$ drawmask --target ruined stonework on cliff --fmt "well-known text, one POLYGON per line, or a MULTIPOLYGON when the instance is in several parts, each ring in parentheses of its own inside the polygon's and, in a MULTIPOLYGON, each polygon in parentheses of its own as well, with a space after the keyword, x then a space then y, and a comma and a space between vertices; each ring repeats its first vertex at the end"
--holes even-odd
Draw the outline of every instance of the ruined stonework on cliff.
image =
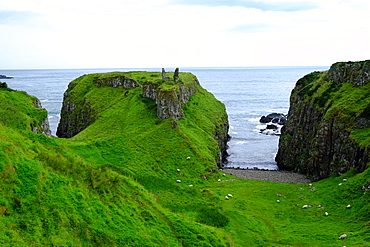
POLYGON ((276 160, 280 169, 292 170, 306 175, 314 180, 326 178, 334 174, 342 174, 352 169, 361 172, 365 170, 370 159, 368 145, 364 140, 364 136, 368 136, 370 125, 370 61, 361 62, 344 62, 333 64, 329 71, 314 72, 300 79, 291 93, 289 117, 283 128, 279 143, 279 148, 276 160))
MULTIPOLYGON (((163 120, 169 118, 179 119, 184 118, 183 106, 189 101, 190 97, 196 93, 196 88, 200 83, 196 80, 191 83, 181 84, 179 76, 179 69, 177 68, 174 74, 174 85, 170 86, 159 83, 145 82, 142 87, 143 89, 143 97, 151 98, 156 101, 157 107, 157 117, 163 120)), ((162 79, 165 81, 169 81, 169 77, 166 77, 164 69, 162 69, 162 79)))

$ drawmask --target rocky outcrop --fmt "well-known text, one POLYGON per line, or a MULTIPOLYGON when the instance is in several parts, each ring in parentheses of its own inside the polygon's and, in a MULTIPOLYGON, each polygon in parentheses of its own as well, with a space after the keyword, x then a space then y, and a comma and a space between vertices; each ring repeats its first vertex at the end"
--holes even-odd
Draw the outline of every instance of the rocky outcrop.
POLYGON ((0 75, 0 79, 12 79, 15 77, 11 77, 4 75, 0 75))
MULTIPOLYGON (((120 87, 127 89, 138 87, 142 87, 142 96, 155 100, 157 105, 157 116, 161 119, 173 118, 177 120, 185 117, 184 116, 183 106, 188 102, 191 96, 195 94, 196 88, 199 84, 198 80, 188 83, 180 83, 178 71, 176 74, 178 82, 173 83, 166 79, 166 83, 156 81, 148 80, 141 82, 141 85, 135 80, 124 75, 118 75, 106 76, 98 75, 93 78, 93 84, 99 87, 104 87, 109 86, 117 88, 120 87)), ((76 97, 70 96, 70 92, 75 87, 71 86, 65 93, 64 96, 61 114, 61 120, 57 129, 57 137, 69 138, 79 133, 97 120, 97 114, 93 108, 83 99, 76 101, 76 97)), ((162 76, 166 77, 162 69, 162 76)))
POLYGON ((69 138, 74 136, 79 133, 86 128, 96 120, 96 117, 92 109, 85 101, 76 103, 74 98, 70 96, 68 91, 65 91, 63 99, 63 103, 61 113, 61 118, 59 123, 57 129, 56 135, 61 138, 69 138))
POLYGON ((351 169, 356 168, 358 172, 364 171, 368 162, 370 161, 368 151, 358 145, 355 141, 350 138, 350 132, 338 126, 336 126, 333 119, 324 119, 324 114, 313 107, 308 105, 303 105, 299 108, 293 107, 290 111, 290 117, 286 125, 282 128, 282 132, 279 143, 279 149, 276 158, 277 163, 280 169, 285 170, 292 170, 307 175, 310 179, 315 180, 326 178, 334 174, 343 174, 351 169))
POLYGON ((281 113, 271 113, 266 116, 262 116, 259 121, 261 122, 259 123, 271 123, 269 122, 276 123, 282 125, 284 125, 287 119, 287 116, 285 114, 281 113))
MULTIPOLYGON (((361 97, 367 98, 367 95, 351 96, 353 90, 357 90, 356 95, 369 81, 370 64, 368 61, 360 62, 339 63, 333 64, 328 72, 314 72, 299 80, 292 92, 290 101, 289 118, 282 129, 276 161, 280 169, 293 171, 305 174, 312 180, 317 180, 329 177, 334 174, 342 174, 352 169, 361 172, 365 170, 370 159, 370 153, 367 147, 360 144, 360 140, 352 137, 353 130, 369 127, 370 116, 365 112, 369 107, 365 101, 358 101, 364 106, 358 106, 360 110, 352 110, 350 104, 354 104, 352 98, 361 97), (353 83, 353 87, 347 87, 349 91, 344 91, 342 83, 353 83)), ((362 92, 368 92, 365 87, 362 92)))
POLYGON ((162 119, 173 118, 177 120, 183 118, 184 118, 184 114, 183 107, 196 92, 196 87, 200 84, 196 79, 193 83, 185 84, 178 84, 171 86, 163 86, 162 84, 158 84, 150 82, 145 82, 142 87, 143 93, 143 97, 151 98, 156 101, 157 107, 157 114, 158 118, 162 119))
POLYGON ((262 134, 269 135, 280 135, 282 126, 286 123, 287 119, 287 115, 282 113, 271 113, 266 116, 262 116, 259 121, 261 123, 267 124, 265 128, 260 129, 260 133, 262 134))
POLYGON ((100 87, 109 86, 116 87, 114 88, 122 87, 126 89, 138 87, 140 87, 137 81, 128 77, 120 75, 121 76, 103 77, 95 77, 94 79, 94 83, 95 83, 100 87))
POLYGON ((341 62, 333 64, 328 72, 326 79, 331 82, 338 84, 346 82, 349 82, 358 87, 362 86, 370 82, 370 60, 360 62, 341 62))
MULTIPOLYGON (((39 134, 43 134, 49 137, 51 137, 52 134, 50 128, 49 122, 47 117, 42 120, 41 125, 38 126, 37 124, 31 124, 31 128, 33 132, 39 134)), ((38 108, 42 108, 41 102, 37 99, 33 102, 34 106, 38 108)))
POLYGON ((226 165, 228 156, 229 156, 227 151, 228 147, 228 142, 231 138, 228 133, 229 131, 229 124, 228 119, 226 114, 225 117, 217 126, 216 130, 214 134, 214 138, 218 143, 218 145, 220 149, 220 151, 217 158, 217 166, 220 168, 224 167, 224 163, 226 165))
POLYGON ((170 78, 166 76, 166 73, 164 68, 162 68, 162 75, 161 73, 162 77, 162 80, 165 81, 169 81, 170 79, 170 78))
MULTIPOLYGON (((168 79, 163 69, 161 73, 139 72, 123 72, 87 75, 78 78, 70 83, 64 97, 61 114, 61 119, 56 133, 58 137, 69 138, 74 136, 96 121, 101 111, 111 106, 111 103, 103 103, 105 106, 98 110, 93 107, 94 102, 90 95, 96 95, 100 87, 108 87, 123 88, 122 92, 124 98, 127 94, 135 94, 140 93, 140 90, 135 89, 129 92, 128 89, 141 87, 141 97, 153 99, 156 103, 157 107, 157 117, 162 120, 172 118, 173 120, 172 128, 178 128, 177 120, 185 118, 184 110, 193 95, 198 92, 205 93, 205 90, 201 88, 199 83, 194 75, 186 73, 179 73, 178 68, 174 74, 174 80, 168 79), (132 78, 127 77, 128 74, 132 78)), ((211 125, 215 128, 207 131, 217 142, 220 150, 217 154, 216 160, 218 167, 222 167, 227 158, 227 143, 229 139, 228 133, 229 127, 227 115, 225 110, 220 108, 220 112, 215 112, 217 120, 211 125)), ((214 105, 221 105, 219 101, 214 105)), ((196 101, 192 106, 199 104, 196 101)), ((193 121, 198 121, 198 118, 193 121)))
MULTIPOLYGON (((197 79, 183 83, 180 78, 178 69, 175 69, 173 84, 161 84, 150 82, 143 83, 142 88, 142 97, 150 98, 156 101, 157 109, 157 117, 163 120, 169 118, 177 120, 184 118, 184 107, 189 101, 191 96, 193 96, 197 91, 197 87, 201 85, 197 79)), ((227 143, 231 137, 228 135, 229 125, 227 116, 225 113, 225 118, 217 124, 214 134, 214 138, 218 143, 220 150, 216 161, 219 168, 223 167, 223 164, 227 162, 228 153, 227 152, 227 143)), ((165 73, 163 68, 162 71, 162 78, 165 78, 164 82, 169 80, 165 73)))

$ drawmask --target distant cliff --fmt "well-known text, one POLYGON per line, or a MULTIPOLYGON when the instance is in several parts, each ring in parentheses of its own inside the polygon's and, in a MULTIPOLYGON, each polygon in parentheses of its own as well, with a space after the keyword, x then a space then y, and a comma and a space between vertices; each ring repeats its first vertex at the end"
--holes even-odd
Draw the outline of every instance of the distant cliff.
POLYGON ((359 172, 365 171, 370 158, 369 153, 370 138, 370 60, 361 62, 342 62, 333 64, 329 71, 319 72, 314 72, 300 79, 291 93, 289 116, 287 123, 283 128, 276 160, 280 169, 292 170, 306 175, 314 180, 326 178, 334 174, 342 174, 354 168, 359 172))

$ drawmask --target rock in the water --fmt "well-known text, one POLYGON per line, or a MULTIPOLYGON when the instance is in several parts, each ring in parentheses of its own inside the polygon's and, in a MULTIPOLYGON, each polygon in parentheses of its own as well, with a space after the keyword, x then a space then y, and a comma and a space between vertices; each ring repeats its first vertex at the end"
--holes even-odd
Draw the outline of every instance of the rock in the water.
POLYGON ((272 119, 271 122, 274 123, 278 123, 280 119, 279 117, 276 117, 272 119))
POLYGON ((271 122, 276 123, 283 122, 285 118, 285 122, 286 121, 286 117, 287 118, 285 114, 281 113, 271 113, 266 116, 262 116, 260 120, 260 123, 267 123, 271 122))
POLYGON ((262 116, 260 119, 260 123, 265 123, 267 124, 266 128, 260 130, 260 133, 267 135, 279 135, 281 134, 280 129, 281 131, 281 125, 284 125, 287 119, 287 115, 286 115, 282 113, 271 113, 266 116, 262 116))
POLYGON ((285 116, 283 117, 281 117, 278 122, 278 124, 283 125, 286 123, 287 119, 287 117, 285 116))
POLYGON ((0 79, 13 79, 13 77, 9 77, 5 75, 0 75, 0 79))
POLYGON ((277 130, 279 128, 275 125, 273 124, 268 124, 267 127, 267 129, 273 130, 277 130))
POLYGON ((269 123, 272 119, 269 118, 265 116, 262 116, 260 120, 260 123, 269 123))

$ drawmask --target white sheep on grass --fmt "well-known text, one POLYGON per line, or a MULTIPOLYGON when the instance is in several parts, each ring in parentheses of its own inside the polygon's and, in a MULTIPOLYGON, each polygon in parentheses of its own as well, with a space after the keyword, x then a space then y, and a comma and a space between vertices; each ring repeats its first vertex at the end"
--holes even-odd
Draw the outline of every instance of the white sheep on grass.
POLYGON ((181 183, 181 180, 176 180, 177 183, 181 183))
POLYGON ((346 234, 342 234, 341 237, 340 235, 338 239, 341 240, 347 238, 347 235, 346 234))

